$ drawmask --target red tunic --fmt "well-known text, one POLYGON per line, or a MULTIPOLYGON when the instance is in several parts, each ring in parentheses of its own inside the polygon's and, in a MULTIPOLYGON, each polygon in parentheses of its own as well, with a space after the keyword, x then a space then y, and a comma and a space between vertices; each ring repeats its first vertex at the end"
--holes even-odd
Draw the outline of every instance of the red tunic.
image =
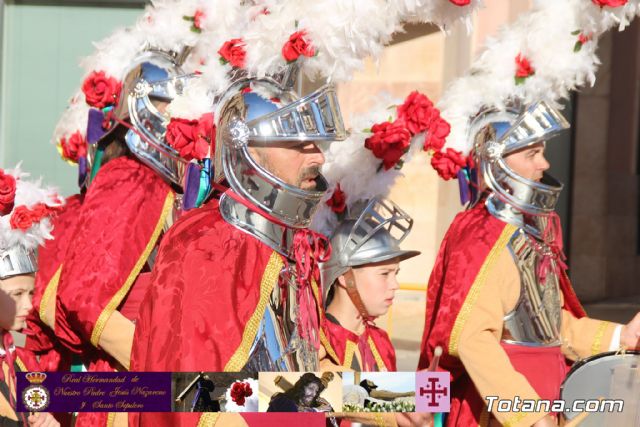
MULTIPOLYGON (((178 220, 164 238, 152 275, 150 290, 142 304, 136 326, 131 365, 131 371, 240 371, 247 362, 250 350, 273 289, 278 285, 280 273, 286 263, 281 256, 259 240, 227 223, 220 214, 217 200, 212 200, 199 209, 191 211, 178 220)), ((145 414, 130 415, 130 425, 154 426, 195 426, 200 418, 199 414, 145 414)), ((320 295, 316 291, 316 305, 320 295)))
MULTIPOLYGON (((145 269, 147 260, 157 243, 173 204, 174 196, 170 187, 150 168, 129 157, 120 157, 109 162, 100 169, 88 190, 79 213, 73 239, 70 243, 64 258, 57 291, 55 326, 56 337, 71 351, 79 354, 89 371, 112 371, 116 366, 115 361, 105 352, 98 348, 100 336, 110 315, 124 304, 129 297, 145 291, 137 280, 141 272, 145 269)), ((76 426, 92 426, 105 425, 108 413, 80 413, 76 426)))
POLYGON ((396 362, 395 351, 388 335, 385 331, 373 325, 366 326, 365 331, 359 336, 326 317, 322 321, 321 342, 333 362, 337 364, 353 370, 366 372, 379 371, 396 371, 396 362), (358 362, 355 356, 355 351, 359 352, 363 366, 359 366, 358 362))
MULTIPOLYGON (((438 346, 442 347, 443 353, 440 359, 440 368, 450 372, 452 376, 452 398, 449 424, 462 426, 477 425, 485 403, 477 392, 462 363, 457 356, 456 329, 461 327, 465 317, 461 309, 465 303, 470 303, 473 298, 470 290, 482 280, 481 267, 490 268, 491 259, 507 245, 515 229, 491 215, 482 203, 457 215, 446 234, 440 248, 428 285, 425 325, 418 369, 426 369, 433 356, 434 349, 438 346)), ((577 317, 583 317, 584 313, 572 289, 567 276, 563 273, 560 278, 560 285, 564 298, 564 308, 577 317)), ((515 356, 517 352, 508 352, 510 359, 515 356)), ((520 372, 527 377, 531 372, 520 372)))
POLYGON ((45 324, 44 315, 45 310, 55 303, 56 294, 61 264, 67 249, 73 237, 79 213, 84 197, 83 195, 74 195, 67 198, 62 209, 52 220, 53 229, 52 233, 53 239, 47 241, 38 248, 38 270, 36 274, 33 302, 33 308, 27 319, 27 328, 30 332, 27 336, 25 348, 39 356, 39 364, 32 368, 47 371, 64 371, 70 368, 70 354, 58 341, 52 328, 45 324))

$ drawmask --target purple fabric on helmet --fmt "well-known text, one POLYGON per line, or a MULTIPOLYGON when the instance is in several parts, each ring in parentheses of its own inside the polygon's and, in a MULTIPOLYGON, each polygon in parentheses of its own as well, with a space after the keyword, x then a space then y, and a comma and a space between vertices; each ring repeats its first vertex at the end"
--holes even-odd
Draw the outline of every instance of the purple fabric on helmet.
POLYGON ((478 169, 479 168, 475 167, 469 170, 469 177, 470 186, 471 200, 477 200, 478 196, 479 189, 478 180, 478 169))
POLYGON ((471 197, 468 178, 465 172, 465 168, 461 168, 457 173, 457 177, 459 185, 460 197, 461 204, 464 205, 470 201, 471 197))
POLYGON ((89 144, 93 144, 97 142, 105 133, 105 132, 102 126, 104 119, 104 113, 100 110, 93 108, 92 107, 89 111, 87 127, 87 141, 89 144))
POLYGON ((195 163, 189 163, 185 174, 184 185, 183 207, 184 211, 194 208, 198 199, 200 183, 200 166, 195 163))
POLYGON ((87 160, 85 156, 83 156, 78 158, 78 187, 82 187, 86 180, 88 169, 87 171, 88 165, 87 160))

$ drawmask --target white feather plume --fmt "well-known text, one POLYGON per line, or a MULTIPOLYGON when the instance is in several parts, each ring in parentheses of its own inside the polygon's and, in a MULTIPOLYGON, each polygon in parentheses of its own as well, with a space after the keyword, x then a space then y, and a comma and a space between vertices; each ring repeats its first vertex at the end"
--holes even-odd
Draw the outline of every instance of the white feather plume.
MULTIPOLYGON (((345 195, 347 210, 356 203, 376 197, 387 197, 394 183, 402 175, 402 171, 394 168, 387 170, 380 170, 381 160, 375 157, 371 150, 365 148, 365 140, 373 134, 368 131, 374 124, 396 119, 397 115, 395 106, 402 104, 403 100, 394 100, 385 94, 380 94, 374 103, 375 107, 365 114, 354 117, 351 121, 353 130, 347 140, 330 144, 328 149, 324 151, 325 158, 322 173, 328 182, 329 188, 313 218, 313 222, 311 228, 327 236, 331 236, 338 225, 338 219, 336 215, 326 203, 332 196, 338 184, 345 195)), ((412 138, 409 152, 404 155, 402 159, 405 163, 423 148, 425 132, 416 135, 412 138)))
POLYGON ((513 24, 503 27, 496 37, 488 40, 483 51, 466 74, 452 82, 445 90, 438 104, 444 118, 451 124, 451 131, 444 149, 449 147, 468 155, 471 148, 469 134, 470 119, 484 106, 502 107, 509 98, 519 97, 527 101, 544 100, 557 106, 560 99, 568 97, 570 92, 587 84, 593 85, 599 61, 595 53, 597 41, 600 34, 612 27, 624 28, 640 10, 640 0, 631 0, 624 6, 617 8, 600 8, 589 0, 574 0, 558 1, 536 0, 531 10, 518 18, 513 24), (514 59, 520 54, 527 58, 536 71, 519 86, 515 80, 516 64, 514 59), (579 50, 574 50, 580 34, 590 39, 583 44, 579 50))
POLYGON ((11 228, 11 217, 16 208, 23 206, 30 208, 39 203, 43 203, 50 207, 56 207, 64 204, 63 199, 58 196, 57 190, 51 187, 43 187, 41 180, 32 181, 28 180, 30 174, 23 172, 20 168, 19 164, 13 169, 4 171, 5 173, 13 176, 16 180, 16 191, 15 195, 14 206, 11 212, 0 217, 0 250, 4 250, 19 245, 28 250, 34 250, 46 240, 52 238, 51 232, 53 227, 50 219, 46 217, 34 224, 27 230, 15 229, 11 228))
POLYGON ((86 103, 82 92, 77 92, 70 100, 68 105, 55 127, 51 142, 55 145, 59 143, 60 139, 67 138, 78 131, 84 137, 86 137, 87 122, 87 118, 89 107, 86 103))

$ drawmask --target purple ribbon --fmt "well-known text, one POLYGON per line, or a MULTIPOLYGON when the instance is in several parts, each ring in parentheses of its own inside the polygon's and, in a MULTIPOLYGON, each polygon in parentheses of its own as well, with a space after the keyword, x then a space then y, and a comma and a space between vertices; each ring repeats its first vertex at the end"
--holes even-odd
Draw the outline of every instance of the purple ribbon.
POLYGON ((189 163, 185 174, 184 185, 183 208, 185 211, 196 207, 200 185, 200 166, 195 163, 189 163))
POLYGON ((102 126, 105 117, 103 111, 93 108, 92 107, 89 111, 87 127, 86 139, 89 144, 95 144, 106 133, 102 126))

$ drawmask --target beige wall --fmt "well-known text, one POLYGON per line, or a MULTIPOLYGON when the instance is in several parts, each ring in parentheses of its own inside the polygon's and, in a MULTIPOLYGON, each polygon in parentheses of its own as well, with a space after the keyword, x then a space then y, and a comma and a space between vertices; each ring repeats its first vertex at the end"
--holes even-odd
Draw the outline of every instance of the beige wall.
POLYGON ((638 254, 639 229, 638 224, 640 215, 638 181, 638 132, 640 112, 640 25, 635 21, 625 32, 608 34, 600 39, 598 53, 602 63, 598 72, 596 86, 580 91, 576 100, 575 142, 570 264, 570 273, 577 292, 583 301, 591 301, 614 297, 624 297, 639 294, 640 258, 638 254))

